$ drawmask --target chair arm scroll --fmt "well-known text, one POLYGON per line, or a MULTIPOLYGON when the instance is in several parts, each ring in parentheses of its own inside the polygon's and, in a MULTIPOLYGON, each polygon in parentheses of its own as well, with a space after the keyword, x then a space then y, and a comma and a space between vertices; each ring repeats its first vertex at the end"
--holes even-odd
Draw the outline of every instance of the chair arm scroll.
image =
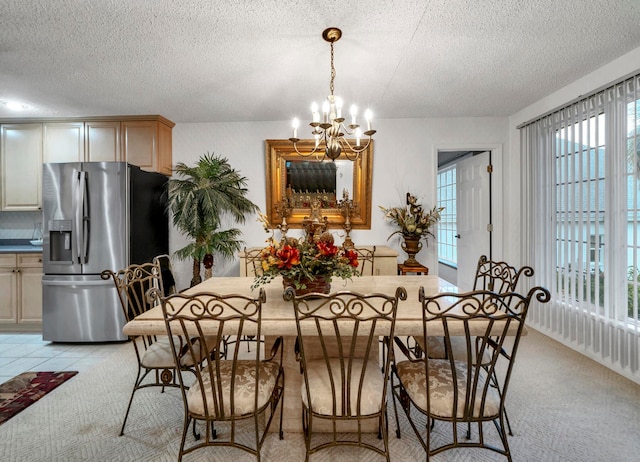
POLYGON ((279 350, 280 352, 280 363, 282 363, 283 349, 282 347, 283 343, 283 337, 282 336, 278 337, 277 337, 274 343, 271 348, 269 357, 264 359, 263 362, 272 361, 275 357, 279 350))

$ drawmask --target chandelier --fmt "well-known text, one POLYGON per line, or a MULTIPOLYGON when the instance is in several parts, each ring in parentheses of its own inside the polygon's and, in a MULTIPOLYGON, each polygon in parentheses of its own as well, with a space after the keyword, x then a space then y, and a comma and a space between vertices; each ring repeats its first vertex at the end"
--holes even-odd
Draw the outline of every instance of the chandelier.
POLYGON ((309 125, 312 127, 312 134, 315 140, 315 148, 310 152, 300 152, 296 144, 301 140, 296 136, 299 125, 298 119, 294 118, 292 123, 293 131, 293 137, 289 138, 298 154, 302 156, 307 157, 315 154, 319 161, 327 158, 334 161, 344 152, 345 156, 352 161, 356 160, 361 152, 368 148, 376 131, 371 129, 372 113, 367 109, 364 113, 367 129, 363 132, 356 120, 357 116, 357 107, 353 104, 350 109, 351 123, 345 126, 345 119, 342 114, 343 104, 342 99, 334 95, 335 68, 334 63, 334 43, 340 39, 342 34, 340 29, 331 27, 323 31, 322 36, 324 40, 330 43, 331 51, 331 70, 330 93, 322 107, 322 114, 320 114, 318 105, 314 102, 311 107, 312 121, 309 125), (345 134, 351 137, 355 136, 355 142, 346 139, 345 134), (368 138, 363 146, 362 141, 363 135, 368 138))

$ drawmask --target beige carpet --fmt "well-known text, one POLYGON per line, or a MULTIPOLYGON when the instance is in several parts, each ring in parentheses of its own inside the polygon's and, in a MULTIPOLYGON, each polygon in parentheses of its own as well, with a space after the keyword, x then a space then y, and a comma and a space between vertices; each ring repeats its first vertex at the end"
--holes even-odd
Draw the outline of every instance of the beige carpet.
MULTIPOLYGON (((635 384, 541 334, 531 331, 521 345, 507 406, 515 434, 510 440, 514 461, 623 462, 640 460, 640 386, 635 384)), ((131 345, 124 344, 92 371, 80 374, 0 427, 0 461, 172 461, 177 459, 182 419, 182 405, 178 390, 161 393, 153 389, 137 392, 124 436, 117 437, 136 368, 131 345)), ((262 453, 264 461, 304 461, 304 443, 301 435, 287 434, 282 442, 274 434, 269 436, 262 453)), ((402 440, 390 437, 392 461, 424 460, 424 453, 402 415, 402 440)), ((256 459, 240 451, 215 448, 208 448, 185 457, 184 461, 251 461, 256 459)), ((375 461, 384 459, 370 452, 336 449, 313 455, 311 461, 375 461)), ((432 461, 502 461, 504 457, 482 450, 452 450, 434 457, 432 461)), ((394 431, 396 425, 391 421, 389 430, 394 431)))

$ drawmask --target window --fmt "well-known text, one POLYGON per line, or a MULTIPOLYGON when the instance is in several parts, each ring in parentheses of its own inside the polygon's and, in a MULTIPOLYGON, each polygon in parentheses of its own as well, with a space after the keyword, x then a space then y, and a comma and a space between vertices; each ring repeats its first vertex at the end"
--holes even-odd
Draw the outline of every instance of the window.
POLYGON ((636 75, 543 117, 521 128, 523 235, 523 255, 535 270, 536 282, 552 290, 552 303, 535 307, 528 317, 528 322, 548 334, 579 349, 622 373, 640 378, 640 76, 636 75))
POLYGON ((438 227, 437 237, 438 253, 439 262, 446 264, 453 267, 457 267, 457 228, 456 191, 457 171, 455 165, 438 170, 437 185, 437 202, 439 206, 444 207, 438 227))
POLYGON ((604 268, 601 251, 604 245, 605 214, 604 210, 605 194, 605 114, 600 114, 555 130, 555 228, 557 279, 557 292, 565 299, 576 299, 602 307, 604 303, 604 268))

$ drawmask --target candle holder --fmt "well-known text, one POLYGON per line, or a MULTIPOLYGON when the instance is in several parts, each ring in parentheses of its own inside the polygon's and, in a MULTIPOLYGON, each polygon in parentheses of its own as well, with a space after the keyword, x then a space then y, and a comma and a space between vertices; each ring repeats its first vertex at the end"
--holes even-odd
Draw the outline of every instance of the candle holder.
POLYGON ((282 222, 278 225, 276 227, 281 233, 284 238, 289 228, 289 226, 286 220, 286 217, 289 217, 293 209, 290 198, 286 197, 283 201, 280 202, 275 205, 276 213, 282 217, 282 222))
POLYGON ((356 202, 355 204, 349 197, 349 192, 345 188, 343 191, 343 197, 338 203, 338 207, 345 219, 343 227, 346 233, 346 236, 342 246, 345 248, 354 248, 354 244, 350 236, 350 233, 352 229, 351 221, 351 217, 358 206, 356 202))

